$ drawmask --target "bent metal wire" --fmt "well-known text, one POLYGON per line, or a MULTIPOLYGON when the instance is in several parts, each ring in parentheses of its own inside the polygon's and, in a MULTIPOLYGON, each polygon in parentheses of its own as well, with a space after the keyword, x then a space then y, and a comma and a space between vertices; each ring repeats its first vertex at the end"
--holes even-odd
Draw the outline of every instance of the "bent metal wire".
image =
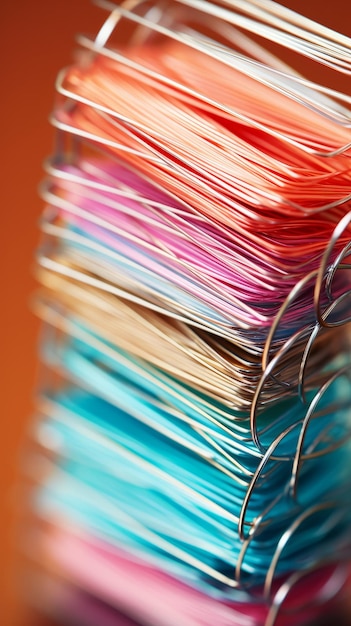
MULTIPOLYGON (((350 555, 350 473, 347 468, 351 444, 350 316, 351 142, 349 96, 303 78, 246 33, 254 33, 347 75, 351 68, 350 40, 271 2, 260 0, 212 3, 201 0, 113 3, 101 0, 96 3, 110 13, 95 39, 79 36, 83 52, 80 63, 60 73, 57 81, 58 103, 51 120, 57 131, 57 152, 46 166, 48 177, 41 190, 47 205, 41 222, 43 240, 38 256, 38 277, 43 287, 34 306, 48 328, 41 355, 49 376, 38 400, 39 418, 32 432, 44 451, 53 446, 58 453, 36 495, 36 514, 54 523, 53 536, 87 558, 98 559, 103 571, 112 552, 115 576, 124 563, 147 586, 144 570, 161 579, 179 623, 197 626, 240 624, 292 624, 316 617, 321 607, 344 588, 350 555), (300 580, 309 580, 310 596, 301 592, 300 580)), ((54 549, 55 539, 47 536, 48 550, 67 578, 99 595, 100 585, 54 549)), ((157 614, 157 596, 151 623, 172 625, 171 616, 157 614)), ((128 587, 124 604, 132 611, 134 599, 128 587)), ((141 604, 136 615, 143 621, 141 604)))

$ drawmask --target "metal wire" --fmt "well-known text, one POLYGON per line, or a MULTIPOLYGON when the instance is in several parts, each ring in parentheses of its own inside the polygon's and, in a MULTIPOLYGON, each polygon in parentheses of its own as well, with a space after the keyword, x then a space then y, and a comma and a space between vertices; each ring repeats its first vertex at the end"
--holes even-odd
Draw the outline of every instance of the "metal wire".
MULTIPOLYGON (((104 573, 109 553, 113 553, 112 572, 136 563, 140 578, 148 566, 151 580, 159 579, 175 605, 177 625, 204 626, 238 624, 273 626, 281 615, 285 625, 312 618, 343 588, 348 569, 339 563, 350 559, 350 474, 347 470, 350 451, 350 230, 350 97, 304 78, 248 35, 252 33, 347 75, 351 69, 350 39, 266 0, 239 1, 173 0, 158 3, 134 0, 120 6, 105 0, 96 3, 110 13, 95 38, 78 37, 83 50, 81 62, 61 72, 57 80, 58 103, 51 118, 57 133, 57 153, 46 164, 47 178, 40 191, 47 205, 41 221, 42 242, 38 255, 38 278, 42 287, 33 307, 48 327, 41 354, 48 375, 37 403, 40 416, 33 434, 44 450, 55 444, 57 454, 37 495, 35 510, 44 520, 55 521, 58 540, 88 559, 97 559, 104 573), (301 593, 300 580, 310 580, 310 593, 301 593), (125 26, 131 37, 122 43, 125 26)), ((90 580, 57 550, 54 557, 74 583, 102 591, 93 575, 90 580)), ((159 618, 151 611, 153 623, 170 626, 173 618, 167 615, 159 618)), ((51 553, 56 542, 48 538, 51 553)))

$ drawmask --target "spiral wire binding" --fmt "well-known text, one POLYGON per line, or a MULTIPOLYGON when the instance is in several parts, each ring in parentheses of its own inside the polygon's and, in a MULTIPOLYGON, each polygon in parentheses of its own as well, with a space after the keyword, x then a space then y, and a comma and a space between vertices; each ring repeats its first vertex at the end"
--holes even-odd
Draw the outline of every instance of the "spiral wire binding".
POLYGON ((348 467, 351 443, 349 323, 350 319, 351 143, 349 96, 306 79, 256 41, 268 40, 348 76, 351 70, 350 40, 269 0, 209 2, 205 0, 129 1, 120 6, 105 0, 95 3, 109 14, 95 39, 80 35, 81 61, 60 73, 56 83, 58 102, 50 121, 57 130, 57 154, 46 163, 47 178, 41 189, 46 205, 41 222, 42 237, 37 274, 42 287, 33 306, 46 325, 40 356, 45 367, 33 437, 40 446, 45 478, 39 478, 33 505, 38 517, 53 525, 45 547, 71 584, 126 610, 143 623, 164 626, 295 624, 313 619, 342 591, 349 574, 351 509, 349 499, 351 476, 348 467), (144 590, 137 601, 132 591, 137 580, 144 590), (111 590, 110 573, 119 581, 111 590))

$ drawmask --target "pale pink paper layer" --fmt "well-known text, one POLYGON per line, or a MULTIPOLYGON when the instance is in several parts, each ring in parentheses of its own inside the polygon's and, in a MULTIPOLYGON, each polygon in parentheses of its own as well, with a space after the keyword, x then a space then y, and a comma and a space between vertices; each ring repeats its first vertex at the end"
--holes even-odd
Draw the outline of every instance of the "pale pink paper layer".
MULTIPOLYGON (((203 593, 174 578, 142 560, 92 537, 80 536, 69 530, 58 527, 46 539, 46 549, 49 557, 58 567, 61 573, 81 588, 95 595, 111 605, 150 626, 260 626, 264 623, 268 613, 268 607, 264 603, 254 604, 225 603, 203 593)), ((322 571, 305 582, 304 586, 292 592, 286 606, 293 611, 280 616, 276 623, 286 626, 301 624, 306 620, 315 617, 321 609, 318 605, 313 607, 313 600, 319 593, 330 574, 322 571), (312 606, 294 614, 293 609, 310 602, 312 606)))

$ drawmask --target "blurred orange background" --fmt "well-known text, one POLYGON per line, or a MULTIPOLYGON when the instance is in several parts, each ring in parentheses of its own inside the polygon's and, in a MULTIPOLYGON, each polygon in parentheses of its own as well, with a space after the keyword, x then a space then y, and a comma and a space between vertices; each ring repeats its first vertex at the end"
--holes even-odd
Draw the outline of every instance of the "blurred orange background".
MULTIPOLYGON (((29 299, 35 287, 33 276, 34 254, 38 239, 37 224, 42 205, 37 193, 37 187, 42 177, 42 160, 52 151, 53 133, 47 120, 54 100, 54 81, 59 68, 71 62, 75 33, 80 32, 96 32, 102 21, 102 13, 87 0, 2 0, 0 9, 1 25, 2 92, 1 105, 2 136, 1 229, 1 264, 3 293, 1 311, 2 344, 4 351, 1 357, 2 408, 0 466, 0 621, 3 626, 26 625, 25 611, 20 601, 15 579, 13 556, 16 547, 15 508, 20 461, 20 452, 33 408, 32 400, 36 368, 36 346, 38 325, 29 308, 29 299)), ((349 0, 336 0, 330 3, 317 0, 291 0, 283 3, 346 34, 351 34, 350 18, 351 10, 349 0)), ((339 87, 345 89, 348 77, 340 77, 339 87)), ((322 67, 317 78, 324 72, 322 67)))

